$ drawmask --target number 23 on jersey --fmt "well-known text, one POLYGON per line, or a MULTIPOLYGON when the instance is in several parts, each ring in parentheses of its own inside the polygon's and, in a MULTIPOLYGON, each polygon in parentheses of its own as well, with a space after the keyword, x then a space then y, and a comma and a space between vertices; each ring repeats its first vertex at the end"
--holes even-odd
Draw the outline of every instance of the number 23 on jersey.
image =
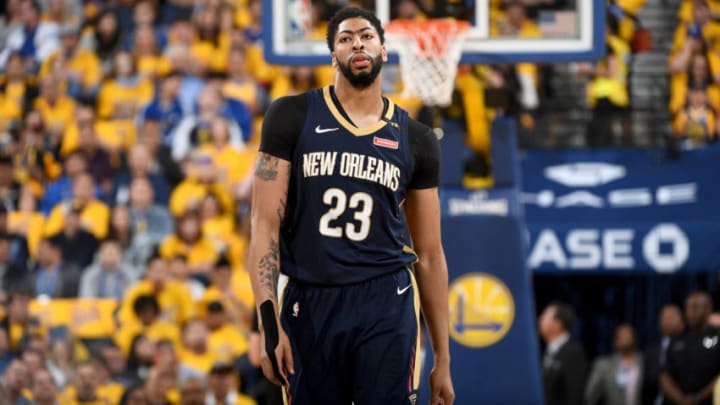
POLYGON ((323 194, 323 203, 329 207, 326 213, 320 218, 319 227, 319 231, 322 235, 330 237, 339 238, 343 237, 343 233, 348 239, 357 242, 365 240, 368 236, 370 231, 371 220, 370 220, 374 205, 372 197, 368 194, 364 192, 356 192, 349 196, 341 189, 333 187, 326 190, 323 194), (355 222, 348 222, 343 225, 336 223, 337 219, 348 209, 353 210, 355 222))

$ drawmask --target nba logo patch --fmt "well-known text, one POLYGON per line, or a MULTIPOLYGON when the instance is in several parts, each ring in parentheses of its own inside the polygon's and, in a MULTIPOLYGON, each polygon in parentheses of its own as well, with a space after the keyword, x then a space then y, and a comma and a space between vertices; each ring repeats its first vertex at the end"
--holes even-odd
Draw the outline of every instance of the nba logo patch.
POLYGON ((292 310, 292 316, 294 317, 298 317, 299 315, 300 306, 299 302, 296 301, 293 305, 292 310))
POLYGON ((397 150, 400 144, 396 141, 386 139, 377 137, 378 136, 374 136, 373 141, 374 145, 375 145, 391 149, 397 150))

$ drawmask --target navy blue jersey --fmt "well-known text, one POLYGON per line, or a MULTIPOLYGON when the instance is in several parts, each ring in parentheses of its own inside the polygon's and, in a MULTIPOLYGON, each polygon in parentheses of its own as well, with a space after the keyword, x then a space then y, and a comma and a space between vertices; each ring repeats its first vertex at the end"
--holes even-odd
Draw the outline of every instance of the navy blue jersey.
POLYGON ((299 282, 329 285, 351 284, 395 271, 417 258, 405 239, 406 228, 401 206, 407 190, 437 187, 439 179, 439 144, 431 128, 407 117, 407 113, 386 99, 382 119, 371 127, 357 128, 346 115, 331 86, 298 95, 281 98, 272 103, 265 115, 259 151, 290 162, 291 168, 286 211, 280 231, 281 271, 299 282))
POLYGON ((280 229, 281 271, 292 278, 309 283, 328 284, 347 284, 369 279, 396 270, 416 259, 405 238, 405 222, 401 210, 411 172, 411 165, 407 134, 408 115, 388 100, 383 119, 372 127, 359 129, 350 123, 341 113, 332 100, 330 87, 308 92, 308 108, 304 125, 296 141, 292 157, 292 168, 288 192, 287 215, 280 229))

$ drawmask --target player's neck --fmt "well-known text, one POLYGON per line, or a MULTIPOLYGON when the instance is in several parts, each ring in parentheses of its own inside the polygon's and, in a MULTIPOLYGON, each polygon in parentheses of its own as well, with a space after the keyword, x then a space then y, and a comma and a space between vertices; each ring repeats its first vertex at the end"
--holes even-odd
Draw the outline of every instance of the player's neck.
POLYGON ((374 116, 376 122, 382 116, 384 105, 382 98, 382 79, 380 74, 371 85, 365 88, 361 88, 355 87, 338 72, 338 77, 335 82, 334 89, 335 95, 345 111, 355 122, 356 117, 367 117, 374 116))

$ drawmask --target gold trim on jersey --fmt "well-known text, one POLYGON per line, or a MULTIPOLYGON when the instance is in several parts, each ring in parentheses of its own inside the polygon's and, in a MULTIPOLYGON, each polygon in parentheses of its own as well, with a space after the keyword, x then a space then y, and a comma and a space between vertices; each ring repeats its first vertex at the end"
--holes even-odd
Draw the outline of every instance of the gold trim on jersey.
POLYGON ((388 108, 383 117, 388 121, 382 120, 370 126, 362 128, 358 128, 346 119, 338 109, 333 100, 330 90, 330 86, 327 86, 322 89, 324 100, 328 108, 336 120, 349 132, 356 136, 364 136, 372 134, 376 132, 385 126, 386 126, 393 116, 395 107, 392 101, 388 99, 388 108))
POLYGON ((420 292, 413 271, 406 267, 410 277, 413 288, 413 302, 417 327, 417 333, 415 353, 413 383, 413 390, 418 390, 419 386, 422 367, 421 360, 421 337, 420 314, 420 292))

